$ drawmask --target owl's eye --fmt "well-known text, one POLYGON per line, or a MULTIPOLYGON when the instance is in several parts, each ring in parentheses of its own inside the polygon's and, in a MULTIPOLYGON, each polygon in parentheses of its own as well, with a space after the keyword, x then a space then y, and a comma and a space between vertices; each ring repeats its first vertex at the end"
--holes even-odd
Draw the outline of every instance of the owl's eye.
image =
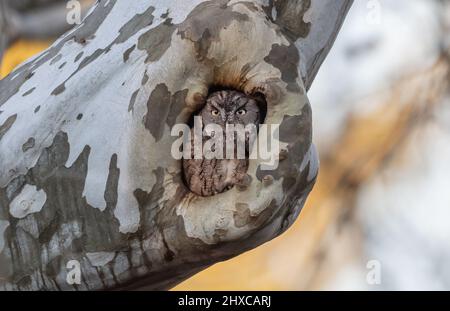
POLYGON ((242 115, 246 114, 247 111, 244 109, 240 109, 236 112, 238 115, 242 115))
POLYGON ((214 108, 211 112, 212 115, 215 116, 219 115, 219 110, 215 109, 214 108))

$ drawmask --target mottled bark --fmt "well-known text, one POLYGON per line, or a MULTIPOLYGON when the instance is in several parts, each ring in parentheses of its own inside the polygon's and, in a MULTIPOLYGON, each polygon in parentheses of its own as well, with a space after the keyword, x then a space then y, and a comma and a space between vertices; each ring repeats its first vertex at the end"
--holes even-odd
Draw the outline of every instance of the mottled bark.
POLYGON ((330 47, 351 1, 276 1, 130 1, 100 1, 82 24, 64 35, 47 50, 0 81, 0 288, 17 290, 38 289, 116 289, 131 288, 166 289, 218 261, 232 257, 274 238, 287 229, 298 216, 317 175, 318 158, 311 140, 311 111, 304 83, 310 84, 317 69, 330 47), (189 192, 183 182, 180 161, 171 157, 171 146, 175 139, 169 133, 175 123, 187 123, 191 115, 203 104, 209 88, 214 85, 264 95, 267 102, 266 124, 279 124, 280 145, 286 152, 275 170, 263 170, 263 159, 250 160, 248 172, 252 180, 247 189, 236 189, 211 197, 199 197, 189 192), (81 267, 81 284, 69 284, 67 263, 75 260, 81 267), (334 22, 324 21, 323 16, 329 16, 334 22), (326 31, 316 31, 324 27, 334 28, 326 31))

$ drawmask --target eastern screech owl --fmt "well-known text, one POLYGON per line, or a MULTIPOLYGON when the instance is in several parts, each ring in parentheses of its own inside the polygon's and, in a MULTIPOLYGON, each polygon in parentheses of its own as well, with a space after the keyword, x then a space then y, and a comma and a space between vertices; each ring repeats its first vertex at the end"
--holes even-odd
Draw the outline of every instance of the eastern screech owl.
MULTIPOLYGON (((257 98, 249 96, 237 91, 227 90, 212 93, 208 98, 204 107, 198 114, 202 121, 204 127, 209 124, 213 123, 219 125, 222 129, 224 137, 223 141, 224 155, 224 159, 205 159, 194 159, 193 148, 193 142, 194 136, 193 129, 191 129, 191 159, 183 159, 183 165, 184 177, 187 185, 192 192, 201 196, 211 196, 225 191, 231 188, 235 185, 246 185, 249 181, 246 173, 248 166, 249 143, 248 136, 244 137, 235 137, 235 144, 237 139, 244 139, 245 143, 245 153, 246 155, 244 159, 238 159, 236 155, 231 159, 225 158, 226 128, 227 123, 235 125, 240 124, 244 126, 253 124, 258 128, 261 116, 257 98)), ((210 138, 203 134, 202 140, 203 144, 210 138)), ((236 136, 240 135, 235 131, 236 136)), ((234 148, 236 153, 236 145, 234 148)))

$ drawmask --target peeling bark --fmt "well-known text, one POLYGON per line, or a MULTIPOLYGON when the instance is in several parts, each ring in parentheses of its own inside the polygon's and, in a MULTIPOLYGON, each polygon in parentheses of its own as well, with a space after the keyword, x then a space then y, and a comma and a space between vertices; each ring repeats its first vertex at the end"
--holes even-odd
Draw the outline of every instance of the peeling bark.
POLYGON ((277 1, 118 1, 100 1, 83 23, 60 38, 46 51, 21 66, 0 82, 0 288, 11 290, 57 289, 66 290, 142 288, 151 289, 166 289, 218 261, 230 258, 270 240, 285 231, 298 216, 317 175, 318 160, 311 138, 311 109, 306 94, 306 89, 331 46, 351 1, 286 1, 287 5, 279 5, 277 1), (286 151, 276 170, 263 171, 261 159, 251 160, 248 171, 252 181, 246 190, 236 189, 211 197, 198 197, 188 191, 182 180, 181 163, 171 157, 171 146, 175 138, 170 135, 171 126, 177 123, 187 123, 190 117, 203 103, 212 85, 238 89, 247 93, 261 92, 267 100, 266 124, 280 124, 280 144, 286 151), (81 269, 81 284, 67 283, 67 262, 77 259, 81 269), (334 21, 324 20, 322 16, 329 16, 334 21))

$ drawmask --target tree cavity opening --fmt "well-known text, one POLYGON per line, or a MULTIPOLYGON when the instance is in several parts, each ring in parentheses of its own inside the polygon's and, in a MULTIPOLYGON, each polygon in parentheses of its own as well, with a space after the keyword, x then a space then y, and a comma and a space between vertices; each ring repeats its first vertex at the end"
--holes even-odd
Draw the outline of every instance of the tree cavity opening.
POLYGON ((218 86, 211 86, 206 99, 201 108, 193 113, 187 123, 189 130, 188 136, 184 138, 182 148, 183 155, 182 162, 183 182, 190 191, 196 195, 206 197, 225 192, 235 187, 239 190, 245 190, 251 182, 251 178, 247 173, 250 153, 253 145, 257 139, 260 125, 264 123, 267 112, 267 104, 263 93, 246 94, 237 90, 218 86))

